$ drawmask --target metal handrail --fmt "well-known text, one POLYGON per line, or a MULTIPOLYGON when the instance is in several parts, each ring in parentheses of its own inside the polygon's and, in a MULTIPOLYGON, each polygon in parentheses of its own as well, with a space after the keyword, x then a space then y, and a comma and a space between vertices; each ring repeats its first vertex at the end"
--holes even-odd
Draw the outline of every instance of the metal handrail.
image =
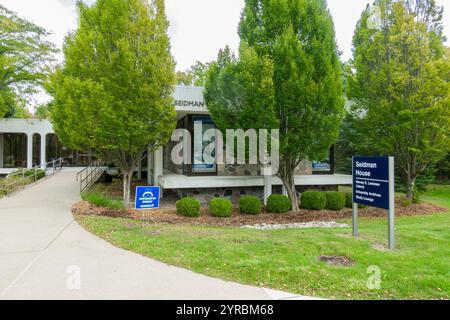
POLYGON ((80 193, 82 193, 88 190, 100 177, 106 169, 107 168, 103 165, 103 161, 100 159, 90 163, 86 168, 77 173, 76 178, 76 182, 77 180, 80 184, 80 193))
POLYGON ((63 158, 60 158, 47 162, 41 165, 37 165, 29 169, 24 168, 19 171, 8 174, 5 180, 12 177, 21 176, 21 178, 10 183, 6 183, 2 188, 6 196, 15 191, 26 188, 33 183, 35 183, 39 180, 37 176, 43 173, 45 177, 55 174, 57 171, 62 169, 63 158), (30 175, 24 175, 27 173, 34 170, 34 173, 30 175), (23 188, 17 188, 15 187, 20 184, 23 188), (22 183, 27 182, 29 183, 22 183))

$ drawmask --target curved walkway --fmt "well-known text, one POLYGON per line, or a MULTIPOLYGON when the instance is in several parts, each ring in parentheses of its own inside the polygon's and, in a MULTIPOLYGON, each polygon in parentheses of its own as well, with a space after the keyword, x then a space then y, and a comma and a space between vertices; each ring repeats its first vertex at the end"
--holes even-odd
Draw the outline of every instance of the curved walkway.
POLYGON ((200 275, 187 270, 167 265, 131 252, 120 249, 87 232, 75 222, 70 212, 71 205, 79 200, 78 185, 75 180, 75 171, 67 169, 11 197, 0 200, 0 299, 294 299, 303 299, 308 297, 295 296, 281 292, 237 284, 200 275))

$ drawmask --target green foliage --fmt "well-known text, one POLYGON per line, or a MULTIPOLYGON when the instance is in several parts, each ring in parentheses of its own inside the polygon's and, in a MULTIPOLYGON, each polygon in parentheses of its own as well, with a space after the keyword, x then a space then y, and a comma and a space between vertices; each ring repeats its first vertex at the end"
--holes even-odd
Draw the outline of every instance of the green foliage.
POLYGON ((339 211, 343 209, 346 205, 346 196, 342 193, 341 192, 329 191, 330 192, 325 192, 326 198, 326 209, 339 211))
POLYGON ((34 180, 35 176, 37 180, 39 180, 45 177, 45 171, 41 169, 19 169, 14 171, 9 175, 13 176, 32 177, 33 177, 34 180))
POLYGON ((327 202, 327 198, 325 193, 324 192, 316 191, 306 191, 301 194, 301 207, 308 210, 321 210, 325 209, 327 202))
POLYGON ((200 214, 200 203, 197 199, 190 197, 186 197, 176 202, 177 213, 180 215, 188 217, 198 217, 200 214))
POLYGON ((172 95, 175 83, 174 62, 169 50, 170 45, 167 33, 168 23, 165 15, 164 0, 157 0, 149 2, 142 0, 99 0, 89 7, 78 1, 80 17, 79 28, 66 38, 64 46, 65 65, 53 75, 47 89, 53 97, 52 118, 55 131, 60 139, 66 146, 80 150, 91 150, 103 158, 115 164, 122 171, 125 188, 124 193, 124 203, 128 208, 130 201, 130 186, 132 175, 146 150, 154 151, 167 143, 175 126, 175 110, 172 95))
POLYGON ((52 104, 50 103, 46 103, 48 104, 44 104, 37 106, 34 113, 37 119, 41 119, 42 120, 46 119, 50 119, 51 112, 52 108, 52 104))
POLYGON ((336 139, 343 112, 342 81, 333 23, 325 1, 246 0, 239 28, 241 42, 238 58, 234 57, 227 48, 219 52, 217 61, 211 64, 206 83, 205 98, 215 123, 222 131, 235 128, 250 129, 280 129, 280 169, 278 174, 288 190, 293 209, 298 210, 298 202, 293 179, 294 171, 300 161, 306 158, 313 159, 322 159, 336 139))
POLYGON ((185 71, 179 71, 176 73, 177 85, 194 86, 205 86, 207 73, 210 63, 204 63, 197 61, 195 65, 191 66, 191 68, 185 71))
POLYGON ((55 46, 45 39, 49 34, 42 28, 34 24, 19 17, 15 13, 0 5, 0 118, 5 117, 17 117, 21 118, 30 116, 23 107, 31 94, 36 93, 38 88, 42 85, 47 76, 54 61, 54 54, 56 51, 55 46))
POLYGON ((215 198, 210 201, 209 205, 209 209, 212 215, 216 217, 231 217, 232 213, 232 202, 228 199, 219 198, 215 198))
POLYGON ((241 213, 248 214, 257 215, 255 214, 260 214, 262 210, 262 206, 259 197, 247 195, 245 196, 240 197, 239 202, 239 209, 241 213))
POLYGON ((285 213, 290 211, 292 207, 291 204, 290 198, 284 195, 273 194, 268 198, 267 203, 267 208, 268 212, 273 213, 285 213))
POLYGON ((192 73, 188 70, 186 71, 180 71, 176 72, 176 81, 178 85, 180 85, 191 86, 193 83, 193 77, 192 73))
POLYGON ((415 189, 417 190, 414 190, 413 194, 412 201, 414 204, 418 204, 422 203, 422 199, 421 194, 419 191, 420 190, 415 189))
POLYGON ((442 181, 447 181, 448 184, 450 184, 450 153, 448 153, 446 157, 440 161, 437 165, 437 178, 442 181))
POLYGON ((91 192, 87 192, 82 194, 81 196, 83 200, 88 202, 94 205, 107 208, 114 210, 125 210, 125 208, 122 202, 118 200, 114 199, 112 199, 101 193, 95 191, 91 192))
POLYGON ((354 207, 353 206, 353 193, 351 192, 346 192, 344 193, 345 201, 345 207, 350 208, 354 207))
POLYGON ((353 38, 354 56, 348 69, 348 96, 352 102, 350 139, 356 143, 357 152, 361 154, 384 154, 396 156, 397 171, 406 186, 407 197, 411 199, 418 176, 433 164, 443 158, 450 150, 450 56, 443 45, 444 39, 442 32, 442 11, 435 1, 416 1, 376 0, 375 4, 381 12, 379 26, 374 25, 370 8, 364 11, 358 24, 353 38))

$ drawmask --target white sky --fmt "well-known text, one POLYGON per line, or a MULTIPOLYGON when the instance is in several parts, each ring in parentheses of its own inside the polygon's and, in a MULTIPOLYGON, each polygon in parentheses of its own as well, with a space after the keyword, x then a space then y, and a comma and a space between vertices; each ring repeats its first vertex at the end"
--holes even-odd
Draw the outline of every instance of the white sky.
MULTIPOLYGON (((235 52, 239 44, 237 29, 240 17, 240 13, 244 5, 244 0, 166 0, 166 11, 170 24, 169 34, 172 46, 171 50, 177 62, 177 70, 185 70, 194 64, 196 60, 207 62, 215 59, 220 48, 229 45, 235 52)), ((68 31, 76 29, 77 21, 77 15, 75 9, 75 0, 0 0, 0 4, 16 12, 21 16, 45 28, 52 33, 50 39, 61 49, 63 40, 68 31)), ((335 25, 337 41, 340 49, 343 53, 342 60, 347 61, 351 56, 351 43, 354 29, 362 11, 371 0, 328 0, 328 5, 333 16, 335 25)), ((437 0, 444 8, 445 14, 444 18, 445 30, 448 39, 450 39, 450 0, 437 0)), ((85 0, 86 3, 93 3, 95 0, 85 0)))

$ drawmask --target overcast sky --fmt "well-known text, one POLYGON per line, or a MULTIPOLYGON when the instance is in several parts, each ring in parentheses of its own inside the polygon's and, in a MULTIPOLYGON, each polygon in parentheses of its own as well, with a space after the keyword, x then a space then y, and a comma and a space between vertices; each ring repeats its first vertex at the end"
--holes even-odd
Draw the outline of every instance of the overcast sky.
MULTIPOLYGON (((244 0, 166 0, 166 10, 170 25, 169 33, 172 46, 171 50, 177 62, 177 70, 186 70, 198 60, 204 62, 214 60, 219 49, 228 45, 234 50, 238 49, 239 41, 237 29, 241 11, 244 5, 244 0)), ((52 33, 51 40, 61 49, 63 40, 68 31, 76 29, 77 17, 75 6, 76 0, 0 0, 0 3, 9 9, 15 11, 21 16, 45 28, 52 33)), ((362 11, 371 0, 328 0, 328 5, 333 16, 335 25, 337 40, 340 49, 343 53, 342 60, 347 61, 351 56, 351 42, 354 29, 362 11)), ((445 15, 444 19, 446 36, 450 39, 450 0, 436 0, 444 6, 445 15)), ((90 4, 95 0, 84 0, 90 4)))

